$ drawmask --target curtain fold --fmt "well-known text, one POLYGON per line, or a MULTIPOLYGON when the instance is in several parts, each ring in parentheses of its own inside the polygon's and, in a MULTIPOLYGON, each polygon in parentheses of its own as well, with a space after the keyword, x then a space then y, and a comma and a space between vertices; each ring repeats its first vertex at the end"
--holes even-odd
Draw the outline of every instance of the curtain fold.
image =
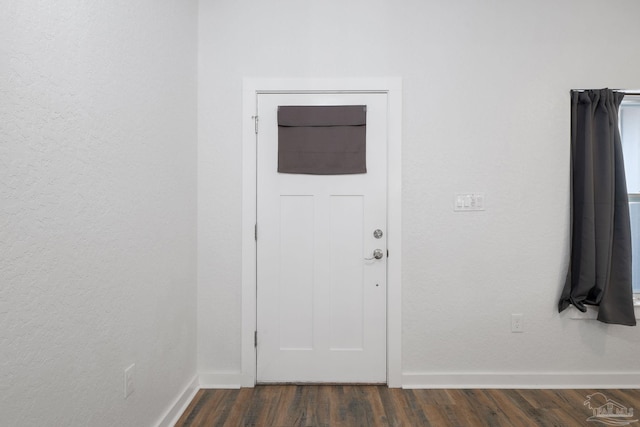
POLYGON ((586 311, 585 305, 598 306, 598 320, 607 323, 633 326, 637 323, 634 314, 631 269, 631 240, 629 207, 618 119, 619 106, 625 94, 606 89, 571 92, 571 255, 565 284, 559 303, 559 311, 563 311, 571 304, 582 311, 586 311))

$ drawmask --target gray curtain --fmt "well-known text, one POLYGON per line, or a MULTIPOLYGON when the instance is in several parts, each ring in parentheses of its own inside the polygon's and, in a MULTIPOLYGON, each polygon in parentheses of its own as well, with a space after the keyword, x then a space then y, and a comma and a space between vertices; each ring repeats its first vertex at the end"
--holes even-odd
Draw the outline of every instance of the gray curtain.
POLYGON ((631 269, 631 240, 629 208, 620 135, 618 124, 618 110, 624 94, 607 89, 571 92, 571 257, 566 280, 559 304, 559 311, 563 311, 571 304, 582 311, 586 311, 585 305, 598 306, 598 320, 607 323, 633 326, 637 323, 634 314, 631 269))
POLYGON ((366 105, 351 106, 278 106, 278 173, 326 175, 366 173, 366 105))

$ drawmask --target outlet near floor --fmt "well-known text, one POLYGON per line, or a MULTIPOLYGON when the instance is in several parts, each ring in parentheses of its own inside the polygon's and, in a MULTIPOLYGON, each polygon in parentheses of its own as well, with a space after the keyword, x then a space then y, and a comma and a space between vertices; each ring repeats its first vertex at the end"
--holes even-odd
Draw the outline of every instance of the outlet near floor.
POLYGON ((524 314, 512 314, 511 317, 511 331, 514 333, 520 333, 524 332, 524 314))

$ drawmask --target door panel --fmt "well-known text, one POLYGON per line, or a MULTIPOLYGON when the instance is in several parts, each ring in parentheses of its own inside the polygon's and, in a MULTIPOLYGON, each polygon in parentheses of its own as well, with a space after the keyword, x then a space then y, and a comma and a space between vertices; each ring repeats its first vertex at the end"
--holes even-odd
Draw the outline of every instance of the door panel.
POLYGON ((258 112, 260 123, 257 145, 257 207, 258 229, 257 254, 257 381, 262 382, 386 382, 386 173, 387 95, 382 93, 332 94, 258 94, 258 112), (277 111, 281 105, 367 105, 366 145, 367 173, 350 175, 314 175, 277 173, 278 144, 277 111), (381 249, 385 255, 380 259, 364 260, 372 257, 373 249, 381 249), (374 229, 381 229, 385 233, 380 239, 373 236, 374 229))
POLYGON ((362 222, 364 206, 363 196, 330 196, 330 252, 331 292, 331 339, 330 346, 331 350, 362 350, 364 341, 363 332, 363 306, 364 266, 362 254, 364 253, 363 244, 363 226, 362 222))
POLYGON ((314 249, 313 240, 306 238, 314 223, 314 200, 312 196, 294 196, 282 195, 280 199, 280 271, 279 304, 280 348, 289 350, 298 349, 312 349, 313 327, 313 291, 314 249))

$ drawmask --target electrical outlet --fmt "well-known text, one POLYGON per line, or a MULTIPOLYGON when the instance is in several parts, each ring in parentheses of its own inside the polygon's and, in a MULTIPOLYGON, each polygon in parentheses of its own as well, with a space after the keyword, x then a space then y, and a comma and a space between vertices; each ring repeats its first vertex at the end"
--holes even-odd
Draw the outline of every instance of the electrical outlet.
POLYGON ((134 363, 125 369, 124 374, 124 397, 125 399, 129 396, 134 392, 134 387, 135 367, 134 363))
POLYGON ((511 331, 514 333, 520 333, 524 332, 524 314, 512 314, 511 317, 511 331))

